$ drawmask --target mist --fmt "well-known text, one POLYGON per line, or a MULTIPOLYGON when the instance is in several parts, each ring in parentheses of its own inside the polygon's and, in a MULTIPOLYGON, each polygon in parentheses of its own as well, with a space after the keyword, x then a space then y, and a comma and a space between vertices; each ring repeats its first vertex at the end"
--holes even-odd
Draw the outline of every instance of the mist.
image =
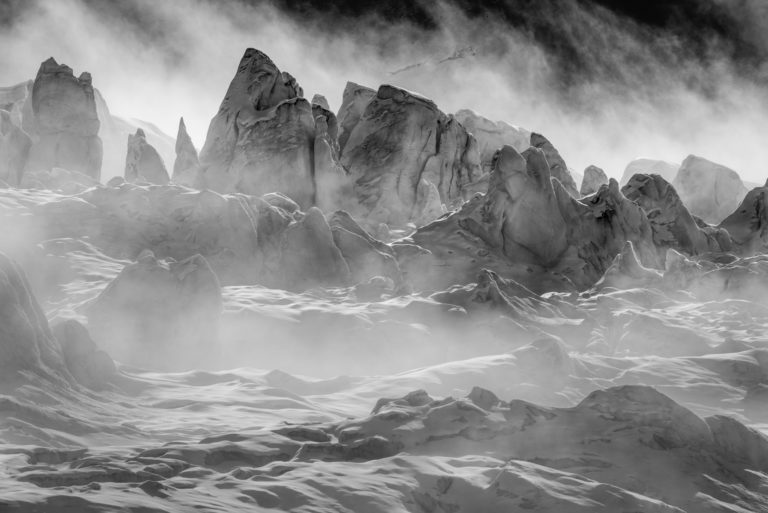
POLYGON ((295 511, 388 513, 392 511, 766 511, 768 499, 762 476, 768 475, 768 185, 747 188, 741 180, 764 183, 768 149, 763 138, 768 121, 766 9, 759 1, 687 0, 635 3, 610 0, 439 0, 341 0, 328 7, 319 0, 9 0, 0 6, 0 358, 0 511, 295 511), (582 190, 567 175, 595 164, 617 179, 638 156, 685 164, 638 169, 623 189, 592 168, 582 190), (341 116, 300 98, 322 94, 338 112, 347 80, 374 89, 350 88, 341 116), (494 130, 479 119, 446 117, 462 108, 526 129, 494 130), (199 153, 154 130, 174 136, 181 116, 199 153), (34 78, 42 63, 33 88, 1 89, 34 78))
MULTIPOLYGON (((471 16, 455 5, 442 1, 428 11, 435 25, 425 28, 408 19, 386 19, 376 14, 345 21, 314 12, 285 11, 269 3, 210 2, 203 0, 156 2, 133 0, 114 5, 82 0, 31 2, 9 9, 0 38, 0 84, 9 85, 33 78, 40 62, 52 55, 78 72, 90 71, 114 115, 151 121, 173 137, 182 115, 198 150, 245 47, 252 46, 270 55, 280 69, 295 75, 307 98, 317 93, 327 96, 333 110, 339 107, 344 86, 348 80, 372 87, 388 82, 429 96, 446 113, 467 107, 492 120, 501 120, 543 133, 557 146, 571 168, 580 173, 590 163, 603 168, 607 174, 618 178, 629 161, 640 156, 678 162, 694 153, 737 170, 744 180, 763 183, 768 154, 761 132, 768 121, 768 107, 760 68, 735 59, 733 50, 717 38, 701 48, 671 31, 643 24, 607 9, 575 3, 557 9, 558 17, 539 20, 556 33, 555 43, 542 44, 533 32, 492 15, 471 16)), ((733 14, 756 49, 766 47, 759 31, 765 12, 752 3, 733 14)), ((533 21, 548 14, 544 8, 528 12, 533 21)))

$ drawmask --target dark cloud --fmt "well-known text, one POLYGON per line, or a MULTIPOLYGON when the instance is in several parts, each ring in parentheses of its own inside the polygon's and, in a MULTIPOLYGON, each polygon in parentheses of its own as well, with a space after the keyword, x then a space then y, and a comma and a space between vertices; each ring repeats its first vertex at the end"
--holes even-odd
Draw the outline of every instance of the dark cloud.
POLYGON ((321 92, 337 108, 347 79, 374 87, 387 82, 424 93, 449 112, 470 107, 483 115, 546 133, 577 171, 593 163, 617 177, 631 158, 647 156, 680 162, 690 152, 733 166, 752 180, 764 182, 763 169, 768 167, 768 151, 759 135, 768 121, 765 81, 765 0, 683 0, 632 2, 605 0, 500 0, 481 2, 466 0, 398 0, 321 2, 317 0, 227 1, 217 0, 29 0, 2 3, 6 28, 0 31, 0 86, 32 78, 40 62, 51 55, 78 71, 89 70, 113 111, 123 116, 149 119, 172 135, 182 114, 198 148, 245 47, 254 46, 268 53, 280 68, 294 74, 308 95, 321 92))

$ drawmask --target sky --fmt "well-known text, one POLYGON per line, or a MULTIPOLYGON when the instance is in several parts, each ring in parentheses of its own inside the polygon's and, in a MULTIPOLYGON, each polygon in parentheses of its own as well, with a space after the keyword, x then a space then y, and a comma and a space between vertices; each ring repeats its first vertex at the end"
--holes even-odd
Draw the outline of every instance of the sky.
POLYGON ((592 163, 619 178, 630 159, 645 157, 679 162, 693 153, 736 169, 745 180, 763 183, 768 175, 766 56, 767 2, 756 0, 681 0, 634 2, 611 0, 527 0, 408 2, 401 0, 361 1, 343 0, 328 7, 318 0, 240 1, 186 0, 0 0, 0 85, 11 85, 34 77, 40 63, 51 56, 79 72, 88 71, 114 114, 153 122, 173 137, 182 115, 198 150, 203 144, 209 121, 215 114, 246 47, 254 47, 266 52, 281 69, 294 75, 308 97, 320 92, 338 110, 347 80, 375 88, 384 82, 408 88, 433 99, 445 113, 468 107, 482 115, 544 133, 560 151, 571 168, 579 172, 592 163))

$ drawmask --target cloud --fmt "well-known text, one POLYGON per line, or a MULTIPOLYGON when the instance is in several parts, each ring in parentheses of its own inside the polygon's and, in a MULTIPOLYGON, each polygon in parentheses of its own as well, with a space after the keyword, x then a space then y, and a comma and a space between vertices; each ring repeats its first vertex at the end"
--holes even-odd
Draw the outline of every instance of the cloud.
MULTIPOLYGON (((0 84, 9 85, 33 77, 40 63, 50 55, 78 71, 90 71, 114 114, 152 121, 173 136, 182 114, 198 149, 246 46, 256 47, 270 55, 279 67, 295 75, 308 97, 321 92, 338 109, 346 80, 373 86, 390 82, 430 96, 447 113, 467 107, 487 116, 544 133, 557 146, 571 167, 579 171, 591 163, 603 167, 609 175, 618 177, 629 160, 641 156, 680 162, 691 152, 735 168, 746 179, 763 183, 768 165, 768 148, 761 133, 768 122, 765 93, 760 85, 761 68, 734 61, 721 36, 702 37, 705 46, 694 46, 677 32, 639 23, 593 3, 563 2, 559 11, 534 9, 518 13, 520 20, 468 12, 445 2, 436 5, 431 12, 435 27, 429 30, 407 20, 385 20, 374 15, 342 20, 320 15, 286 13, 273 5, 197 0, 100 2, 81 0, 37 0, 3 14, 6 26, 0 34, 0 84), (457 50, 469 48, 461 58, 449 59, 457 50), (419 63, 400 74, 391 72, 419 63)), ((759 28, 766 13, 757 2, 748 2, 752 14, 732 18, 749 30, 744 39, 758 49, 767 47, 759 28)))

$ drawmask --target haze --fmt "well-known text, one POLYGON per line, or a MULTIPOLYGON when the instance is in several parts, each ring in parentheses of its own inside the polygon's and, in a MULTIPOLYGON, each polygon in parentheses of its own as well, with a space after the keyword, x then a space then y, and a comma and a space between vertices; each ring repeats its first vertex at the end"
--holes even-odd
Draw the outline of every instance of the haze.
MULTIPOLYGON (((489 17, 470 20, 449 4, 437 4, 434 14, 440 26, 431 32, 405 22, 392 24, 370 17, 338 26, 280 11, 266 3, 260 6, 199 0, 160 2, 129 0, 120 12, 132 12, 133 19, 115 16, 115 12, 81 0, 33 1, 9 8, 0 38, 0 84, 9 85, 33 78, 40 62, 52 55, 78 72, 89 71, 114 114, 151 121, 174 137, 179 117, 183 115, 198 150, 245 47, 250 46, 266 51, 280 67, 296 77, 308 98, 317 93, 325 95, 336 110, 347 80, 374 87, 389 82, 430 96, 446 113, 469 107, 484 116, 542 132, 558 147, 571 168, 580 173, 590 163, 604 168, 609 176, 619 177, 628 161, 640 156, 680 162, 689 154, 696 154, 736 169, 745 180, 763 183, 768 155, 762 131, 768 122, 765 91, 758 78, 737 71, 715 43, 705 60, 687 59, 680 41, 601 10, 599 17, 575 5, 563 10, 558 24, 567 35, 578 24, 582 58, 599 64, 574 83, 562 83, 561 61, 524 34, 489 17), (458 51, 461 59, 446 60, 458 51), (422 63, 403 72, 391 72, 422 63)), ((749 22, 756 33, 754 15, 749 22)))

